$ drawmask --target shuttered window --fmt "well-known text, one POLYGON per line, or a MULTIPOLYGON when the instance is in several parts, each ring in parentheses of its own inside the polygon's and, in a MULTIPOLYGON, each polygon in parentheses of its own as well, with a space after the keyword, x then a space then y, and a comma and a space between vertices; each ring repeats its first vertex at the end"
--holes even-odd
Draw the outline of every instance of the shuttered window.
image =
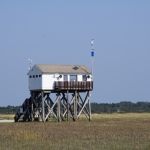
POLYGON ((64 81, 68 81, 68 75, 64 75, 64 81))

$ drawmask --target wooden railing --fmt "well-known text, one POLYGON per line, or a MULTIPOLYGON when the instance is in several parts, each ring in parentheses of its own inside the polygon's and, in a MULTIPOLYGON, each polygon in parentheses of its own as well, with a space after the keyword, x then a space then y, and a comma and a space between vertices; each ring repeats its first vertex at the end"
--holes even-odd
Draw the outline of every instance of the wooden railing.
POLYGON ((54 87, 55 85, 55 90, 92 90, 93 88, 93 81, 56 81, 54 87))

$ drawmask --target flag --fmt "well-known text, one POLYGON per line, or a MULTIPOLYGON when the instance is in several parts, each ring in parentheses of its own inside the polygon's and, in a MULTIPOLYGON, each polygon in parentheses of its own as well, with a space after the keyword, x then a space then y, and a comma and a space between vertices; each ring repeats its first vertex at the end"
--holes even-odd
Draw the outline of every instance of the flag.
POLYGON ((94 57, 94 51, 92 51, 91 54, 92 57, 94 57))

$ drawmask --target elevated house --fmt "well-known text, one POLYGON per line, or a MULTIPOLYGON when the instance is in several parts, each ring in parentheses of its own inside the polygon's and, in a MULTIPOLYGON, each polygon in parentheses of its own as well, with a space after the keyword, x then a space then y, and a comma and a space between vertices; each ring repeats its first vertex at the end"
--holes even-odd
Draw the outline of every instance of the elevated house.
POLYGON ((81 113, 84 113, 89 120, 91 120, 90 92, 93 88, 92 74, 91 72, 86 66, 82 65, 51 65, 35 64, 30 70, 27 74, 28 76, 29 85, 29 89, 31 96, 30 98, 26 99, 14 117, 15 121, 18 121, 21 116, 23 116, 23 120, 26 121, 30 121, 39 120, 40 117, 44 122, 48 120, 51 116, 52 114, 56 119, 57 121, 66 120, 64 119, 69 120, 70 116, 74 121, 78 120, 81 113), (56 93, 56 100, 51 100, 53 99, 49 96, 53 93, 56 93), (82 92, 86 93, 85 99, 82 99, 80 92, 82 92), (69 93, 72 93, 72 97, 69 101, 69 93), (87 109, 87 105, 88 103, 88 107, 87 109))
POLYGON ((29 90, 31 91, 35 91, 40 90, 38 91, 45 90, 49 90, 53 92, 54 92, 57 90, 67 90, 65 89, 72 90, 92 90, 92 82, 91 72, 86 66, 82 65, 46 65, 36 64, 38 65, 34 65, 32 69, 28 72, 29 80, 29 90))

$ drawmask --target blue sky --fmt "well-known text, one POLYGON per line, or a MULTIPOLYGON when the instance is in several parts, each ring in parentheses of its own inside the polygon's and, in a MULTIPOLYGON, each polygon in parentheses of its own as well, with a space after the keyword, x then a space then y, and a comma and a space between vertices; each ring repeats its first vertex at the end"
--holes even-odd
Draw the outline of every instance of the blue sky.
POLYGON ((133 102, 142 101, 150 101, 150 79, 149 81, 150 73, 150 19, 150 0, 128 0, 124 1, 116 0, 103 0, 61 1, 52 1, 48 0, 42 1, 38 0, 26 1, 13 0, 13 1, 0 0, 0 66, 1 70, 0 81, 0 106, 15 105, 21 105, 25 99, 29 97, 30 93, 28 89, 28 81, 27 74, 29 66, 28 58, 32 58, 35 63, 40 64, 83 64, 91 68, 91 59, 90 55, 91 47, 90 43, 92 38, 94 38, 95 44, 94 71, 94 89, 92 93, 91 101, 101 103, 114 103, 122 101, 129 101, 133 102))

